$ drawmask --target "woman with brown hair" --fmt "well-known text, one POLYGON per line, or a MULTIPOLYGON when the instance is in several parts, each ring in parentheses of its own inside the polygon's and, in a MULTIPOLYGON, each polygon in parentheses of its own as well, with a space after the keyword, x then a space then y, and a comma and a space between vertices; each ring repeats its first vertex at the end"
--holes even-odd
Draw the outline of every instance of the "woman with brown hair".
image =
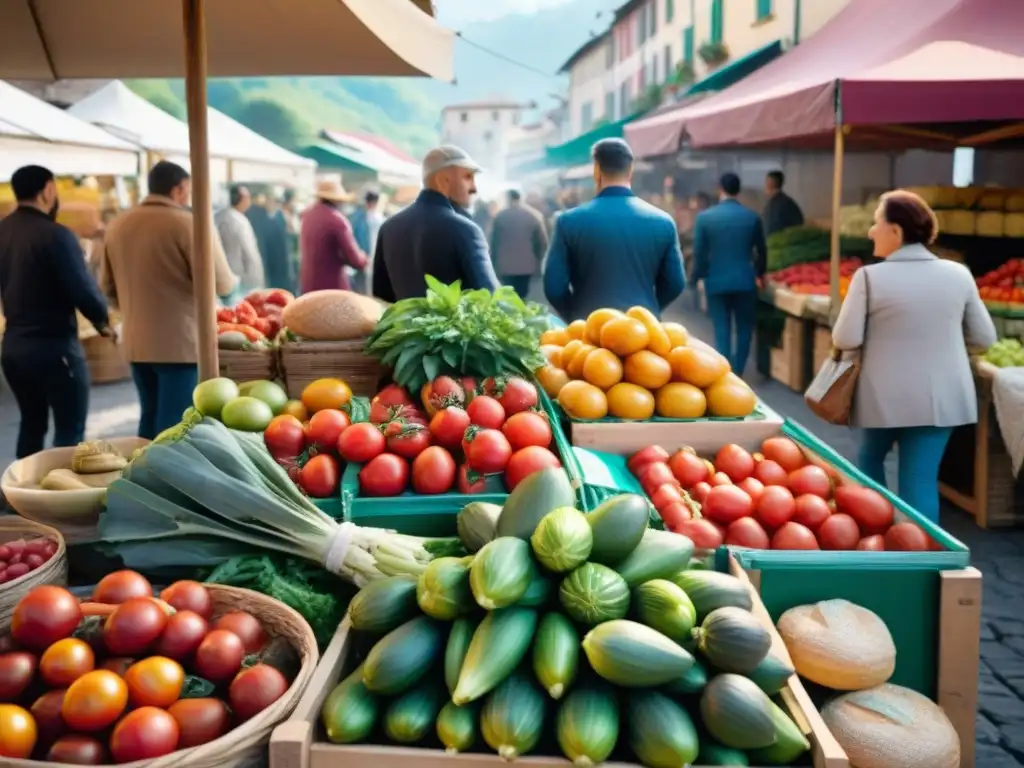
POLYGON ((885 486, 884 460, 895 445, 899 449, 898 486, 900 496, 911 506, 935 522, 939 512, 938 468, 954 427, 977 422, 977 400, 967 347, 987 348, 997 340, 994 325, 978 293, 973 277, 964 265, 940 259, 928 250, 939 232, 935 214, 918 195, 899 189, 881 197, 869 235, 880 263, 857 270, 832 333, 834 345, 841 350, 861 350, 861 369, 853 402, 852 425, 863 430, 858 462, 863 472, 885 486))

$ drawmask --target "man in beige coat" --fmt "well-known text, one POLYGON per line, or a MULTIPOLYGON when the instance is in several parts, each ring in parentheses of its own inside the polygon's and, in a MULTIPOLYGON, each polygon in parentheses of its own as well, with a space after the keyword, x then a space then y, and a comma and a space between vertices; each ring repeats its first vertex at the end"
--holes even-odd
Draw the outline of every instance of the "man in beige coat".
MULTIPOLYGON (((109 226, 100 257, 102 290, 121 310, 124 350, 131 367, 141 406, 138 436, 152 439, 163 430, 177 423, 192 401, 192 392, 197 383, 197 323, 193 297, 192 243, 193 217, 188 207, 192 185, 189 174, 177 164, 161 161, 148 174, 149 195, 137 206, 114 220, 109 226)), ((238 281, 228 266, 217 232, 212 233, 216 292, 222 296, 231 293, 238 281)))

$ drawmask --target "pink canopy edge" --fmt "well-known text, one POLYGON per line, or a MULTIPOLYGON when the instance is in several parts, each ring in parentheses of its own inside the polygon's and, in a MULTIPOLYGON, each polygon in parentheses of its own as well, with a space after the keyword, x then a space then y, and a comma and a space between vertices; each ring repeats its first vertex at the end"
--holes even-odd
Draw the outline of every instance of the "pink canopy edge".
POLYGON ((695 147, 761 144, 830 133, 836 125, 836 85, 840 84, 843 123, 853 125, 987 121, 1024 119, 1024 3, 989 0, 853 0, 818 33, 732 87, 702 102, 628 124, 624 131, 638 157, 676 153, 684 132, 695 147))

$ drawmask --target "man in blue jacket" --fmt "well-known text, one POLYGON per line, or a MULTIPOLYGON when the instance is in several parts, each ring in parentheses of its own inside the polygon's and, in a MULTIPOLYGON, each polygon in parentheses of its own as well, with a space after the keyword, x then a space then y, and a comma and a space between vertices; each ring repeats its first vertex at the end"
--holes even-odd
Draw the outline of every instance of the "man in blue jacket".
POLYGON ((561 214, 555 221, 544 271, 544 290, 549 303, 566 322, 585 318, 596 308, 613 308, 624 311, 633 306, 643 306, 657 315, 681 294, 685 286, 681 252, 675 223, 670 216, 636 197, 630 189, 634 155, 627 143, 620 139, 605 139, 595 144, 592 153, 594 161, 594 179, 598 194, 592 201, 561 214))
POLYGON ((714 327, 715 347, 728 359, 736 375, 743 374, 749 354, 755 324, 758 286, 766 271, 767 249, 762 220, 755 212, 742 205, 736 198, 740 191, 740 178, 734 173, 726 173, 720 179, 720 203, 697 215, 694 232, 694 269, 692 275, 694 282, 703 280, 708 304, 708 311, 714 327), (733 323, 736 329, 735 344, 733 344, 733 323))

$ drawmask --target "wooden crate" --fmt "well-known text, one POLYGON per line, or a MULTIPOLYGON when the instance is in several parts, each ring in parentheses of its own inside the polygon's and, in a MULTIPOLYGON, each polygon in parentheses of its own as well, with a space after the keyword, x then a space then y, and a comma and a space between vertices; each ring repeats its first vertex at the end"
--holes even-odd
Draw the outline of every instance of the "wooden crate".
POLYGON ((811 376, 814 376, 824 363, 832 354, 832 336, 830 327, 819 325, 815 325, 813 340, 812 365, 811 376))
MULTIPOLYGON (((297 705, 290 720, 275 728, 270 741, 270 768, 493 768, 507 764, 494 754, 466 754, 450 755, 440 750, 371 745, 337 745, 323 741, 318 715, 325 699, 347 670, 347 660, 351 644, 348 622, 346 618, 325 651, 304 695, 297 705)), ((781 694, 784 705, 811 743, 814 768, 849 768, 850 764, 844 752, 829 732, 799 679, 794 675, 781 694)), ((768 615, 742 570, 733 560, 730 570, 750 586, 754 604, 753 613, 771 630, 774 652, 789 661, 789 656, 768 615)), ((535 768, 564 768, 571 764, 562 757, 527 757, 516 760, 514 764, 535 768)), ((607 768, 639 768, 635 764, 606 763, 607 768)))
POLYGON ((770 365, 771 377, 775 380, 796 391, 803 392, 808 384, 806 365, 807 332, 808 326, 806 321, 793 317, 787 317, 784 326, 780 342, 782 346, 771 349, 770 365))

